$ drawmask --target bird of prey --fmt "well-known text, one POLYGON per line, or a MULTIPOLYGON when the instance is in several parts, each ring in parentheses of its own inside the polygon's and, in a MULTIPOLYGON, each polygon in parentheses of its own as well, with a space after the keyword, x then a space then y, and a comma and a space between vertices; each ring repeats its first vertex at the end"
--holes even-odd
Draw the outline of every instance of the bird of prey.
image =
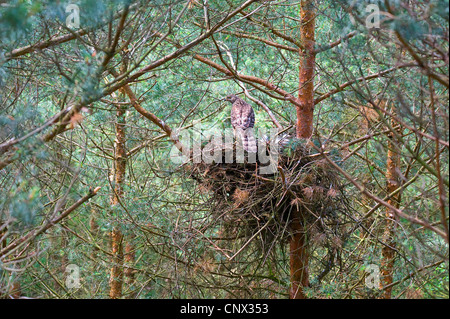
POLYGON ((233 94, 226 97, 225 100, 232 103, 231 116, 231 123, 236 135, 242 142, 244 150, 248 152, 257 153, 257 146, 255 138, 253 134, 253 129, 255 122, 255 115, 253 109, 250 105, 240 98, 233 94))

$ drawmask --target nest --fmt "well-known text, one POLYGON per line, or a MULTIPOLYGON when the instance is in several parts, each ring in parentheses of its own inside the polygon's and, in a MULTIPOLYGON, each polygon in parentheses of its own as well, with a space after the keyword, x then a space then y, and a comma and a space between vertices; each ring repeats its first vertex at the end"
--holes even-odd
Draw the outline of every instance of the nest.
MULTIPOLYGON (((258 174, 262 164, 257 161, 252 163, 246 160, 242 163, 217 163, 207 164, 203 163, 193 164, 192 171, 192 177, 197 180, 201 191, 209 191, 212 195, 212 203, 214 203, 213 215, 223 223, 222 235, 229 238, 260 239, 255 241, 261 249, 265 252, 272 248, 277 241, 286 241, 292 233, 292 224, 293 216, 300 216, 302 227, 311 241, 334 251, 342 245, 344 235, 343 228, 348 210, 339 181, 339 176, 323 155, 312 152, 310 147, 298 142, 286 146, 279 154, 275 172, 269 175, 258 174)), ((224 152, 222 158, 226 158, 224 152)), ((249 154, 245 153, 246 159, 249 154)))

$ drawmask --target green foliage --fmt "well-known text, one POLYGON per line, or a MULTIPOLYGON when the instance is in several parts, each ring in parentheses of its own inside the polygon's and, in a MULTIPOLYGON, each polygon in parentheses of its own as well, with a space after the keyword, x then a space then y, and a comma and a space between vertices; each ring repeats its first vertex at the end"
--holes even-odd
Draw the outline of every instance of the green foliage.
POLYGON ((443 263, 431 271, 431 274, 430 274, 433 279, 428 282, 425 287, 426 291, 428 292, 430 297, 448 299, 449 297, 448 290, 449 292, 449 270, 448 263, 443 263))
POLYGON ((17 219, 18 223, 18 227, 27 227, 32 226, 36 216, 42 211, 43 207, 41 202, 40 189, 36 186, 30 187, 30 184, 26 181, 21 181, 17 188, 13 191, 8 194, 9 208, 9 212, 13 218, 17 219))
POLYGON ((11 2, 9 6, 4 9, 0 10, 0 38, 3 43, 8 43, 16 41, 21 39, 25 36, 31 31, 32 23, 30 17, 36 12, 39 7, 36 5, 30 5, 25 1, 16 0, 11 2))
MULTIPOLYGON (((89 188, 102 187, 97 195, 81 205, 60 223, 28 242, 26 249, 0 258, 0 298, 11 277, 19 278, 26 296, 48 298, 107 298, 112 264, 110 234, 116 228, 124 235, 123 250, 128 242, 133 245, 135 282, 124 285, 124 297, 156 298, 286 298, 290 279, 288 244, 278 241, 262 257, 254 247, 262 239, 256 233, 252 242, 243 242, 241 233, 226 238, 221 221, 212 212, 219 212, 224 219, 230 214, 238 214, 242 204, 227 189, 228 204, 237 207, 231 212, 213 202, 211 194, 218 190, 201 188, 191 175, 189 164, 174 163, 170 158, 173 145, 159 128, 135 110, 127 97, 119 90, 104 96, 104 91, 117 83, 109 70, 122 73, 121 67, 127 58, 129 75, 133 75, 205 33, 202 1, 166 1, 86 0, 72 1, 80 8, 80 27, 89 31, 86 35, 11 59, 8 54, 14 50, 73 33, 66 26, 66 2, 13 0, 0 6, 0 145, 14 139, 24 138, 4 152, 0 149, 0 164, 12 157, 12 162, 0 171, 0 238, 7 231, 7 245, 43 226, 88 193, 89 188), (127 158, 123 184, 116 184, 113 173, 117 169, 118 125, 124 122, 127 158), (82 273, 82 289, 71 290, 64 286, 67 264, 80 265, 82 273), (84 106, 65 123, 49 122, 57 113, 80 104, 84 106), (123 29, 117 33, 122 8, 127 4, 133 4, 123 29), (116 49, 105 68, 103 64, 116 34, 120 36, 116 49), (42 140, 58 127, 62 130, 48 142, 42 140), (111 204, 119 185, 122 192, 119 203, 111 204), (11 269, 26 270, 12 277, 11 269), (126 115, 118 115, 118 108, 126 108, 126 115), (156 31, 167 37, 155 36, 156 31)), ((400 210, 440 228, 440 196, 436 172, 436 142, 426 136, 438 136, 443 141, 448 141, 448 89, 434 81, 436 115, 432 113, 428 75, 448 73, 446 33, 448 29, 448 1, 429 1, 412 11, 405 10, 400 1, 389 1, 394 8, 395 18, 384 17, 382 30, 367 30, 361 23, 354 24, 341 4, 350 5, 354 17, 365 20, 367 1, 323 1, 319 3, 316 25, 317 48, 323 48, 354 31, 356 35, 316 55, 316 99, 333 90, 339 91, 316 105, 312 141, 291 138, 282 151, 295 162, 298 149, 308 142, 320 147, 352 178, 340 189, 325 189, 331 197, 338 191, 351 208, 350 224, 340 225, 349 231, 348 236, 331 247, 321 247, 320 238, 311 241, 310 286, 304 290, 310 298, 374 298, 381 292, 364 286, 365 266, 380 263, 386 208, 361 193, 352 183, 357 183, 379 199, 389 200, 386 188, 386 162, 392 113, 403 121, 400 145, 402 183, 400 210), (400 68, 375 79, 356 80, 415 60, 393 40, 392 31, 398 31, 425 60, 430 69, 425 72, 420 67, 400 68), (329 273, 319 281, 317 277, 327 265, 329 251, 336 253, 329 273), (375 108, 382 97, 394 101, 384 110, 375 108), (362 107, 367 107, 374 116, 368 121, 362 107), (352 82, 342 90, 339 86, 352 82)), ((276 35, 277 30, 296 40, 300 38, 298 3, 257 3, 245 10, 252 18, 239 14, 228 22, 225 29, 195 46, 128 83, 143 108, 152 113, 173 129, 186 127, 191 136, 197 133, 194 123, 202 118, 205 129, 222 131, 230 128, 230 105, 222 100, 229 93, 243 94, 237 80, 195 59, 194 53, 224 66, 215 43, 223 43, 229 48, 239 73, 265 80, 295 96, 298 92, 298 52, 273 47, 256 39, 261 38, 293 48, 295 44, 276 35), (257 21, 272 23, 272 30, 257 21), (235 33, 251 35, 243 38, 235 33)), ((403 297, 408 287, 430 298, 448 298, 448 243, 425 227, 401 218, 394 239, 397 245, 393 295, 403 297)), ((295 135, 296 109, 286 98, 258 83, 243 81, 250 94, 265 103, 284 127, 293 127, 285 133, 295 135)), ((243 1, 207 1, 212 26, 243 1)), ((256 128, 272 129, 272 121, 263 109, 244 97, 255 108, 256 128)), ((448 146, 440 144, 441 172, 448 181, 448 146)), ((286 181, 286 192, 292 191, 291 184, 308 185, 291 175, 286 181)), ((384 1, 369 1, 379 5, 382 12, 387 12, 384 1)), ((445 195, 444 215, 448 216, 448 199, 445 195)), ((222 58, 229 63, 227 52, 221 50, 222 58)), ((242 178, 242 188, 253 189, 242 178)), ((325 221, 319 215, 315 228, 325 221)), ((275 210, 279 202, 269 203, 275 210)))

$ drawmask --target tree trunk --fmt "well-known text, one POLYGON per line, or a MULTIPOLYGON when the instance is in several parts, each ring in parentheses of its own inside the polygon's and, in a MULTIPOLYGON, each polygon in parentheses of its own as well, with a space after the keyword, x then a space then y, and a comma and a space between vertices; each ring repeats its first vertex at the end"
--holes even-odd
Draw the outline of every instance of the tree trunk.
MULTIPOLYGON (((296 132, 297 138, 307 139, 311 137, 313 129, 314 95, 314 82, 315 52, 315 0, 302 0, 300 10, 301 25, 300 30, 300 39, 303 46, 300 50, 299 81, 299 91, 298 98, 301 106, 297 106, 297 121, 296 132)), ((294 211, 292 216, 291 227, 292 235, 290 241, 290 278, 291 282, 290 291, 290 299, 306 299, 303 288, 309 285, 308 272, 308 263, 309 261, 306 232, 302 223, 300 212, 294 211)))
MULTIPOLYGON (((381 266, 380 272, 381 276, 380 281, 381 289, 384 289, 380 298, 387 299, 391 299, 392 287, 385 289, 385 287, 393 282, 394 265, 396 248, 395 233, 397 221, 394 213, 389 209, 387 209, 385 215, 385 225, 382 240, 385 245, 383 246, 381 254, 381 266)), ((396 140, 395 134, 392 131, 388 136, 388 141, 387 168, 386 173, 387 193, 390 194, 396 191, 400 186, 400 173, 401 157, 399 144, 396 140)), ((400 192, 399 192, 389 198, 388 203, 397 208, 399 207, 400 199, 400 192)), ((401 134, 400 129, 396 134, 401 134)), ((395 123, 393 120, 392 124, 394 127, 395 123)))
POLYGON ((113 265, 111 269, 110 280, 110 299, 117 299, 121 298, 122 294, 123 278, 123 236, 121 232, 118 228, 114 228, 111 234, 112 242, 112 253, 113 257, 112 259, 113 265))
POLYGON ((314 49, 315 49, 315 0, 302 0, 301 3, 300 15, 301 21, 300 36, 301 44, 304 46, 300 50, 299 81, 299 91, 298 98, 301 106, 297 106, 297 125, 296 130, 297 134, 297 138, 302 138, 306 139, 311 137, 313 129, 314 97, 314 79, 315 57, 314 49))
POLYGON ((300 213, 294 210, 291 223, 291 229, 292 233, 290 243, 290 279, 291 283, 290 290, 290 299, 306 299, 303 288, 309 286, 308 265, 309 259, 307 243, 307 238, 305 230, 302 224, 300 213))
MULTIPOLYGON (((126 123, 125 118, 125 108, 122 106, 118 106, 117 117, 117 121, 115 125, 115 145, 114 168, 113 177, 114 175, 114 187, 111 202, 112 206, 119 205, 120 200, 123 196, 123 185, 125 177, 126 167, 126 154, 125 141, 126 143, 125 127, 126 123)), ((111 234, 112 246, 112 261, 113 263, 110 278, 110 298, 117 299, 122 296, 123 276, 123 261, 124 257, 123 252, 123 235, 119 227, 115 226, 111 234)))

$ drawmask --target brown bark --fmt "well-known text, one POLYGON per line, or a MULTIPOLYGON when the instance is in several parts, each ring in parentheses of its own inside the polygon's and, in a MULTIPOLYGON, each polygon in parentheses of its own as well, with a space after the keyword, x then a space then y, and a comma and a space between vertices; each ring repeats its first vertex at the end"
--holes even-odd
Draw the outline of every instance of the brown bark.
POLYGON ((302 224, 301 216, 299 212, 295 210, 291 225, 292 233, 290 243, 290 279, 291 283, 290 290, 290 299, 305 299, 307 298, 304 292, 303 288, 309 286, 309 280, 308 267, 309 257, 307 243, 307 236, 304 228, 302 224))
POLYGON ((314 101, 314 79, 315 57, 315 0, 302 0, 301 3, 300 16, 301 20, 300 39, 304 49, 300 49, 299 82, 299 90, 298 97, 300 105, 296 107, 297 111, 297 138, 308 138, 312 135, 313 127, 314 101))
MULTIPOLYGON (((125 179, 126 167, 126 150, 125 145, 126 141, 125 126, 126 125, 125 116, 126 111, 124 107, 119 107, 117 113, 117 120, 115 124, 115 143, 114 170, 113 174, 114 180, 114 187, 111 202, 112 206, 120 204, 120 200, 123 196, 123 184, 125 179)), ((110 299, 117 299, 122 296, 123 276, 124 275, 123 268, 124 257, 123 250, 123 235, 118 226, 115 226, 111 234, 112 250, 112 263, 113 263, 110 276, 110 299)))
POLYGON ((123 278, 123 236, 121 232, 118 228, 114 228, 111 234, 112 244, 112 253, 113 257, 112 259, 113 265, 111 269, 110 278, 110 299, 117 299, 121 298, 122 294, 123 278))
MULTIPOLYGON (((397 222, 395 212, 388 208, 387 207, 385 215, 385 224, 382 239, 384 245, 381 254, 381 263, 380 272, 381 276, 380 281, 381 288, 389 286, 383 290, 381 298, 386 299, 391 299, 392 288, 394 269, 394 265, 396 253, 396 247, 395 234, 397 222)), ((388 136, 387 170, 386 171, 387 193, 391 194, 397 190, 400 186, 400 169, 401 161, 399 144, 393 131, 388 136)), ((396 208, 399 208, 400 198, 400 192, 398 192, 389 198, 388 203, 396 208)), ((394 119, 392 125, 395 126, 395 123, 394 119)), ((398 131, 395 133, 399 134, 402 132, 398 131)))
MULTIPOLYGON (((314 98, 314 86, 315 48, 315 0, 302 0, 300 8, 301 27, 300 28, 300 39, 302 46, 300 50, 299 81, 298 105, 296 105, 297 119, 296 134, 298 138, 306 139, 311 137, 313 128, 314 98)), ((290 299, 305 299, 306 297, 303 289, 309 285, 308 270, 308 266, 309 258, 306 232, 302 223, 300 212, 294 211, 292 216, 291 227, 292 235, 290 241, 290 278, 291 282, 290 291, 290 299)))

